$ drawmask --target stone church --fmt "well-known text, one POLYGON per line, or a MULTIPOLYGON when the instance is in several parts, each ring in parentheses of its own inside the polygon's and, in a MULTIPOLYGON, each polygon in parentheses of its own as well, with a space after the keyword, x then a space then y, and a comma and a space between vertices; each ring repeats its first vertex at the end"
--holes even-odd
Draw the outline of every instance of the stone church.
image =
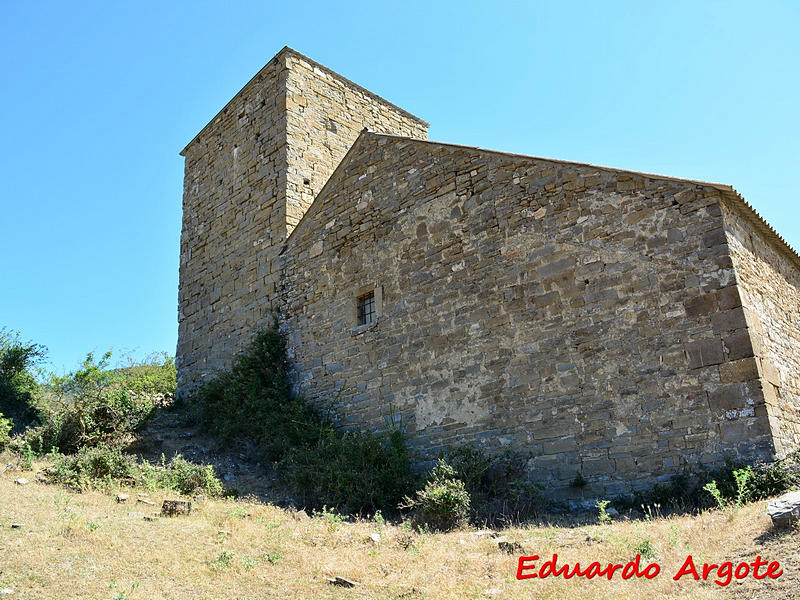
POLYGON ((448 445, 468 442, 498 453, 508 449, 526 456, 532 477, 554 489, 566 490, 579 472, 588 483, 588 494, 615 494, 641 488, 685 470, 721 464, 726 456, 766 461, 800 447, 800 255, 730 186, 427 141, 427 123, 290 48, 284 48, 186 145, 180 268, 178 364, 181 393, 230 363, 231 358, 279 309, 298 392, 334 407, 342 425, 378 429, 401 423, 411 444, 430 457, 448 445))

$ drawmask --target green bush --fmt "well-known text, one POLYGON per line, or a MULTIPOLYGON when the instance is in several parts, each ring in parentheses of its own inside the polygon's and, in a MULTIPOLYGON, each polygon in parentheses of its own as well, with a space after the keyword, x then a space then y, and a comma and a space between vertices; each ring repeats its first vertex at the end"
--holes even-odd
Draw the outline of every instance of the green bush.
POLYGON ((95 362, 93 354, 88 354, 80 369, 63 377, 52 376, 50 383, 43 392, 40 404, 42 426, 28 432, 26 438, 29 446, 40 453, 56 450, 69 455, 83 448, 105 445, 123 446, 130 441, 130 434, 139 429, 154 411, 157 405, 157 396, 148 394, 131 392, 128 388, 132 378, 124 376, 117 371, 108 368, 111 352, 105 354, 99 362, 95 362))
POLYGON ((10 440, 9 434, 13 427, 13 422, 9 419, 5 418, 1 412, 0 415, 0 450, 2 450, 9 444, 10 440))
POLYGON ((158 396, 173 395, 177 387, 176 376, 176 370, 174 358, 165 353, 152 355, 143 361, 133 363, 126 367, 116 369, 116 374, 120 376, 121 384, 128 392, 158 396))
POLYGON ((434 530, 443 531, 448 531, 466 524, 470 511, 470 497, 463 482, 457 478, 456 470, 440 458, 432 471, 423 489, 416 492, 415 498, 406 497, 401 507, 415 509, 415 519, 434 530))
POLYGON ((378 509, 393 510, 401 498, 413 488, 410 462, 402 435, 399 431, 387 436, 365 432, 350 432, 337 428, 329 415, 317 409, 301 397, 293 396, 288 382, 285 343, 277 328, 277 321, 273 321, 272 327, 255 335, 252 342, 234 361, 232 368, 203 385, 197 392, 195 402, 195 418, 199 426, 225 442, 245 437, 255 443, 262 458, 275 463, 283 481, 306 508, 317 509, 327 505, 344 512, 371 512, 378 509))
POLYGON ((28 342, 22 342, 18 334, 3 328, 0 332, 0 412, 13 421, 15 428, 13 433, 18 433, 36 421, 37 413, 35 402, 38 386, 34 374, 35 367, 44 357, 46 353, 44 346, 28 342))
POLYGON ((160 488, 172 490, 187 495, 200 492, 213 496, 221 496, 224 490, 221 482, 215 475, 212 465, 195 465, 176 455, 167 463, 163 456, 160 466, 145 462, 139 463, 131 456, 124 454, 120 448, 101 444, 93 447, 84 447, 72 455, 57 455, 54 464, 50 470, 51 479, 80 490, 92 488, 106 488, 112 485, 142 485, 151 489, 160 488))
POLYGON ((289 449, 314 443, 329 423, 315 410, 301 398, 292 397, 288 381, 284 341, 277 329, 277 324, 257 334, 247 349, 237 356, 231 370, 220 374, 197 390, 196 417, 201 428, 223 441, 246 438, 256 443, 264 460, 279 461, 289 449))
POLYGON ((167 463, 163 455, 160 467, 144 463, 141 468, 140 481, 148 487, 155 487, 173 490, 186 495, 198 493, 204 493, 210 496, 222 496, 224 489, 221 482, 216 476, 212 465, 196 465, 187 461, 180 455, 176 455, 167 463))
POLYGON ((721 506, 759 500, 778 495, 792 489, 800 488, 800 451, 796 451, 783 459, 770 463, 761 463, 751 466, 739 461, 728 460, 724 466, 712 469, 674 475, 668 483, 658 484, 648 490, 635 492, 632 497, 623 497, 615 499, 614 504, 617 508, 625 509, 656 505, 669 509, 705 508, 713 506, 721 506))
POLYGON ((758 500, 781 494, 788 490, 800 488, 800 449, 773 463, 756 465, 753 471, 753 477, 749 483, 751 499, 758 500))
POLYGON ((472 516, 474 520, 484 522, 500 522, 527 516, 539 509, 543 504, 542 487, 528 480, 525 458, 519 455, 509 452, 491 458, 481 449, 468 444, 464 444, 448 449, 443 456, 444 461, 454 469, 457 478, 463 482, 471 500, 472 516))
POLYGON ((288 483, 299 500, 308 508, 318 509, 326 505, 336 507, 340 512, 350 513, 373 512, 380 509, 392 509, 413 486, 414 478, 411 469, 411 463, 401 431, 395 431, 391 436, 388 444, 375 435, 367 432, 341 432, 331 427, 325 430, 315 443, 290 448, 278 466, 284 482, 288 483))
POLYGON ((114 483, 131 484, 135 482, 138 474, 138 468, 135 460, 131 457, 123 454, 120 449, 103 445, 98 445, 94 447, 86 447, 82 448, 72 455, 62 455, 58 456, 52 469, 52 477, 59 482, 80 490, 95 487, 103 487, 114 483))

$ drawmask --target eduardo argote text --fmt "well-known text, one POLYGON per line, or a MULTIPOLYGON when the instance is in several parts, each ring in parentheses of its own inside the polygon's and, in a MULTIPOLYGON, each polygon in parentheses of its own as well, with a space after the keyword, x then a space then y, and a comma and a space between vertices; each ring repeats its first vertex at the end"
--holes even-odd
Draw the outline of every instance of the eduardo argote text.
MULTIPOLYGON (((643 565, 639 554, 632 560, 627 563, 608 563, 592 562, 583 569, 579 562, 572 565, 567 563, 558 565, 558 556, 555 552, 551 558, 540 562, 540 555, 519 556, 516 576, 517 580, 530 579, 544 579, 550 577, 562 577, 567 580, 576 577, 589 579, 604 578, 611 580, 615 577, 625 580, 633 578, 653 579, 661 574, 661 567, 656 563, 648 563, 643 565)), ((728 561, 718 563, 704 563, 696 565, 692 556, 688 555, 680 568, 672 575, 672 579, 677 581, 683 578, 692 578, 696 580, 711 580, 718 585, 727 586, 734 579, 741 580, 750 577, 759 580, 767 578, 776 579, 784 573, 778 561, 767 561, 758 556, 753 561, 735 563, 728 561)))

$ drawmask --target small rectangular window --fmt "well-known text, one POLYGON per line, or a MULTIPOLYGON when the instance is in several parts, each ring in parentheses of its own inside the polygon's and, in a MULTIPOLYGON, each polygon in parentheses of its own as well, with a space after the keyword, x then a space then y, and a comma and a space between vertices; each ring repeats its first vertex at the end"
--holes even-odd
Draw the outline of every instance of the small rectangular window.
POLYGON ((367 325, 373 323, 375 320, 375 296, 373 291, 358 298, 358 325, 367 325))

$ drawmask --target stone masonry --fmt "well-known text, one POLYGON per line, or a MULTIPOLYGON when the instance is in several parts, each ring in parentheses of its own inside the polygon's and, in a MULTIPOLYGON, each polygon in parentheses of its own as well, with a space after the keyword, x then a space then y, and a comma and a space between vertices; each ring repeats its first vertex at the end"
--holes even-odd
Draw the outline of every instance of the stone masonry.
POLYGON ((608 495, 642 488, 693 467, 721 465, 727 456, 767 461, 800 447, 800 258, 731 187, 425 141, 426 124, 292 50, 284 48, 187 147, 182 244, 178 361, 181 392, 227 363, 256 329, 268 325, 272 308, 280 309, 298 391, 334 407, 343 426, 379 429, 401 424, 412 444, 428 457, 449 445, 469 442, 496 453, 507 449, 526 455, 532 477, 568 494, 570 483, 579 473, 590 483, 580 494, 608 495), (357 302, 368 294, 374 299, 376 320, 360 326, 357 302))
POLYGON ((371 130, 425 138, 428 124, 287 47, 282 49, 183 150, 185 165, 179 296, 179 329, 177 355, 180 388, 184 389, 229 365, 231 357, 276 308, 277 256, 284 241, 365 126, 371 130))

